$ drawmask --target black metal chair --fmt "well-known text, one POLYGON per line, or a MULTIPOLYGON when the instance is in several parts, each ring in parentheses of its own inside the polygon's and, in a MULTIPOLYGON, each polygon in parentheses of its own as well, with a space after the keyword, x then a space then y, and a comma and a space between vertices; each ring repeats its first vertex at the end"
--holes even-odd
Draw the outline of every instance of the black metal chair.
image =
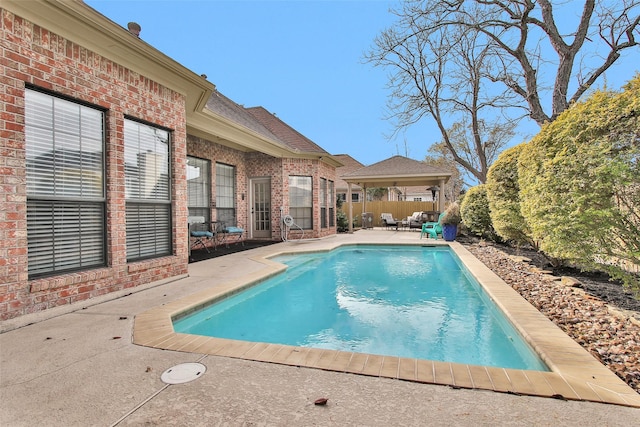
POLYGON ((189 232, 190 238, 193 238, 193 242, 190 246, 190 250, 201 248, 206 250, 209 254, 209 249, 206 243, 207 240, 213 240, 215 245, 215 236, 214 232, 210 229, 209 225, 205 223, 205 217, 189 217, 189 232))

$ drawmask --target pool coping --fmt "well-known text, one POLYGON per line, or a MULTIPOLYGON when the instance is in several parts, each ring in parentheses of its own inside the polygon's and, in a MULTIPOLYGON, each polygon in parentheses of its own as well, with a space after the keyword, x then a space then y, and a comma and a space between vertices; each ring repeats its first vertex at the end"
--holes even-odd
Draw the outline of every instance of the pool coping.
MULTIPOLYGON (((448 244, 462 261, 494 302, 504 313, 551 370, 551 372, 510 369, 389 356, 383 356, 333 350, 306 348, 285 345, 250 342, 178 333, 174 331, 172 319, 194 311, 231 294, 236 293, 287 268, 283 265, 268 258, 281 254, 322 252, 355 243, 329 242, 321 249, 289 248, 285 251, 274 251, 268 255, 251 256, 250 259, 264 265, 262 269, 146 311, 135 317, 133 329, 133 344, 160 349, 227 357, 370 376, 396 379, 421 383, 437 384, 460 388, 489 390, 506 393, 606 403, 640 408, 640 395, 567 335, 556 325, 536 309, 458 242, 429 241, 430 245, 448 244)), ((405 242, 399 245, 425 245, 405 242)))

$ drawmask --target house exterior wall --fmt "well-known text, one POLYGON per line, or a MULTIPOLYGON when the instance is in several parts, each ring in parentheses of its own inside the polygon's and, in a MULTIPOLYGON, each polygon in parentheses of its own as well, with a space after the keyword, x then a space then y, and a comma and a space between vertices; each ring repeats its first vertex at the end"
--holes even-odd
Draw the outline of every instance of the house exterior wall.
MULTIPOLYGON (((281 212, 288 213, 288 175, 312 176, 313 186, 313 230, 305 230, 305 238, 322 237, 336 233, 334 208, 332 226, 320 228, 319 186, 321 177, 336 183, 335 167, 316 159, 280 158, 254 151, 247 152, 187 134, 187 105, 194 97, 187 98, 183 88, 207 89, 185 69, 174 79, 171 73, 152 78, 144 74, 167 70, 156 57, 146 57, 146 67, 130 62, 129 68, 110 59, 111 53, 96 44, 90 49, 38 25, 5 8, 0 8, 0 47, 3 53, 0 69, 1 86, 0 125, 0 320, 5 320, 118 292, 123 292, 150 283, 187 275, 190 243, 188 237, 187 154, 212 160, 211 200, 215 201, 215 162, 236 166, 236 213, 238 226, 250 231, 249 183, 252 178, 271 177, 272 204, 272 240, 281 239, 281 212), (25 95, 27 88, 45 92, 51 95, 104 111, 104 148, 105 216, 104 220, 105 266, 29 277, 29 247, 27 223, 27 167, 25 117, 25 95), (169 255, 127 263, 127 217, 124 133, 126 120, 131 119, 166 129, 170 132, 169 163, 171 210, 171 250, 169 255)), ((69 3, 83 12, 92 13, 81 4, 69 3)), ((54 8, 62 4, 43 2, 54 8)), ((64 33, 63 26, 57 26, 58 32, 64 33)), ((242 137, 233 143, 242 145, 242 137)), ((335 198, 329 202, 335 207, 335 198)))
POLYGON ((185 97, 149 79, 1 8, 2 20, 0 43, 3 50, 3 59, 0 65, 3 101, 0 107, 0 248, 0 319, 5 320, 22 315, 84 300, 167 278, 187 274, 188 256, 186 217, 186 134, 185 97), (52 94, 105 109, 106 250, 107 266, 30 280, 28 276, 27 209, 25 133, 25 85, 47 90, 52 94), (172 221, 172 255, 131 263, 126 261, 125 177, 123 131, 125 116, 170 129, 172 221))
MULTIPOLYGON (((251 224, 249 200, 250 182, 251 178, 271 178, 271 240, 280 240, 282 229, 281 217, 289 212, 289 202, 288 179, 290 175, 311 176, 313 184, 313 230, 305 230, 305 238, 313 238, 324 237, 336 233, 335 218, 335 208, 333 213, 334 217, 333 226, 320 228, 320 206, 319 201, 320 177, 335 182, 335 169, 318 160, 305 159, 277 158, 266 154, 255 152, 245 153, 205 139, 188 135, 187 140, 187 155, 210 160, 212 165, 211 188, 211 201, 215 200, 215 162, 228 164, 236 167, 237 177, 236 205, 238 225, 248 231, 244 237, 248 238, 251 224), (246 195, 242 201, 242 194, 246 195)), ((215 219, 215 208, 212 208, 211 215, 215 219)))
MULTIPOLYGON (((333 217, 333 226, 329 226, 325 228, 321 228, 320 215, 320 180, 322 177, 335 183, 336 177, 335 168, 331 167, 319 160, 290 158, 283 160, 283 175, 285 183, 283 194, 283 206, 285 215, 289 212, 289 199, 288 176, 311 176, 313 185, 313 230, 304 230, 304 238, 316 238, 325 237, 336 233, 335 208, 335 188, 333 200, 327 202, 334 206, 333 217)), ((291 239, 297 238, 298 231, 292 229, 291 239)))
POLYGON ((287 177, 283 175, 283 159, 273 157, 263 153, 254 153, 247 154, 247 172, 248 174, 247 181, 253 178, 264 178, 269 177, 271 181, 271 240, 281 240, 281 222, 280 207, 283 206, 283 201, 284 187, 289 184, 287 177))
MULTIPOLYGON (((247 230, 250 225, 247 221, 247 197, 243 201, 240 195, 247 194, 248 188, 246 158, 246 153, 226 147, 220 144, 212 142, 202 138, 189 135, 187 137, 187 155, 209 160, 211 161, 211 190, 210 199, 213 205, 216 199, 215 189, 216 187, 216 163, 220 163, 236 167, 236 208, 237 226, 247 230)), ((212 221, 216 219, 216 209, 212 205, 211 212, 212 221)))

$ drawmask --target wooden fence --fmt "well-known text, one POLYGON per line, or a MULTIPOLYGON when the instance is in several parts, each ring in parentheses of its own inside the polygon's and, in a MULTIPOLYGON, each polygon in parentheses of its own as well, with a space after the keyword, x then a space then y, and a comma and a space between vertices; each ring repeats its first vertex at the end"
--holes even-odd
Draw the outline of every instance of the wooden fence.
MULTIPOLYGON (((353 215, 356 226, 361 226, 360 218, 363 212, 371 213, 373 218, 373 226, 376 227, 382 226, 382 222, 380 218, 381 213, 391 213, 394 218, 400 220, 405 219, 409 216, 418 211, 437 211, 437 204, 430 202, 406 201, 367 201, 363 210, 363 202, 353 203, 353 215)), ((341 210, 348 215, 349 211, 349 205, 345 202, 342 206, 341 210)))

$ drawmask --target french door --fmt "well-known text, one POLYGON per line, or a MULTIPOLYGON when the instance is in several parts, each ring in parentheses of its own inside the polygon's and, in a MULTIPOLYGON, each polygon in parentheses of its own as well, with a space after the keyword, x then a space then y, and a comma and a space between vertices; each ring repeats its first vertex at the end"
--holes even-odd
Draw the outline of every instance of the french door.
POLYGON ((252 234, 253 238, 271 238, 271 203, 270 178, 256 178, 251 180, 251 198, 252 234))

